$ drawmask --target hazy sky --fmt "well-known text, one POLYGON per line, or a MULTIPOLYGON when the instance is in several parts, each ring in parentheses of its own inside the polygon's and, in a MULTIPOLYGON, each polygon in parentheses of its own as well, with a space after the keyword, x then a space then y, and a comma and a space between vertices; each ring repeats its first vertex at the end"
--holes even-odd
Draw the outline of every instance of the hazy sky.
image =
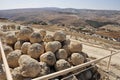
POLYGON ((0 10, 6 9, 10 9, 23 8, 34 8, 49 7, 54 7, 67 8, 71 8, 86 9, 100 9, 115 10, 120 10, 120 0, 0 0, 0 10))

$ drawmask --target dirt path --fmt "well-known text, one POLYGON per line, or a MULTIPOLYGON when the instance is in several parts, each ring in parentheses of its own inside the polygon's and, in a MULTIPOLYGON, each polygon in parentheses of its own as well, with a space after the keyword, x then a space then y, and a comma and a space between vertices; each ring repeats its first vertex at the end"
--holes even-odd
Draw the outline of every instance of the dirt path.
MULTIPOLYGON (((105 56, 111 54, 111 51, 106 50, 98 48, 92 47, 93 46, 84 45, 83 43, 83 52, 87 53, 88 55, 96 58, 100 58, 105 56)), ((118 54, 117 54, 113 56, 112 55, 112 59, 111 62, 115 64, 119 64, 120 66, 120 61, 119 63, 120 57, 120 53, 118 54)), ((106 62, 108 59, 105 59, 106 62)))

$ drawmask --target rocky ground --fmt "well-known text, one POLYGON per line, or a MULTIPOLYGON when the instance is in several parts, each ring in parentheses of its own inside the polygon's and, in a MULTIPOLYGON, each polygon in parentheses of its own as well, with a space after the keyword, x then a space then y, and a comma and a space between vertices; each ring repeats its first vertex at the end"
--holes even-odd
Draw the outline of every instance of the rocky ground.
MULTIPOLYGON (((91 41, 92 42, 83 39, 81 38, 80 42, 83 43, 83 52, 87 53, 91 58, 96 59, 106 56, 110 54, 111 54, 111 50, 116 51, 116 52, 120 50, 119 49, 111 48, 105 46, 105 44, 96 45, 96 43, 95 43, 91 41), (98 46, 96 47, 92 47, 94 46, 98 46), (98 47, 102 47, 100 48, 96 48, 98 47), (101 49, 104 48, 106 49, 101 49), (108 49, 110 50, 105 50, 108 49), (91 44, 92 46, 90 46, 91 44)), ((117 54, 113 56, 112 57, 110 65, 111 63, 110 67, 110 71, 112 75, 113 73, 111 80, 115 80, 117 79, 112 77, 115 76, 115 77, 120 75, 120 67, 119 69, 120 65, 120 61, 119 63, 120 56, 120 52, 119 54, 117 54)), ((105 70, 107 69, 107 65, 109 60, 109 58, 103 60, 99 63, 98 63, 100 66, 101 67, 105 70)), ((65 30, 62 28, 58 28, 54 27, 53 29, 49 28, 47 29, 48 31, 48 33, 53 34, 54 30, 65 30)), ((71 39, 74 41, 78 41, 79 40, 75 40, 75 36, 73 35, 71 39)), ((47 28, 41 27, 39 27, 45 29, 47 28)), ((70 33, 69 35, 66 37, 70 37, 70 33)), ((115 47, 113 45, 110 46, 115 47)))
MULTIPOLYGON (((87 43, 88 44, 92 44, 90 43, 89 43, 82 41, 84 42, 80 41, 82 44, 83 42, 83 52, 87 53, 92 59, 95 59, 103 57, 110 54, 112 52, 107 50, 106 50, 94 47, 87 45, 85 44, 87 43)), ((112 57, 110 70, 113 74, 114 72, 114 75, 120 75, 120 64, 119 60, 120 58, 120 54, 118 54, 112 57)), ((106 60, 101 61, 98 65, 102 68, 106 69, 107 64, 108 60, 109 59, 104 59, 106 60)), ((56 30, 55 27, 53 30, 52 28, 52 31, 48 29, 47 33, 49 34, 53 34, 54 30, 56 30)), ((0 22, 1 25, 6 24, 6 23, 2 22, 0 22)), ((96 45, 95 46, 103 47, 104 46, 96 45)), ((71 40, 76 41, 76 40, 71 38, 71 40)), ((34 28, 35 31, 36 29, 36 31, 39 29, 34 28)), ((57 30, 58 30, 63 28, 58 28, 57 30)), ((113 49, 111 49, 117 51, 119 50, 113 49)), ((7 24, 11 24, 9 23, 7 23, 7 24)), ((69 37, 71 36, 66 36, 69 37)), ((42 26, 41 28, 43 28, 42 26)), ((94 45, 93 43, 92 45, 94 45)), ((111 80, 113 80, 112 78, 111 80)))

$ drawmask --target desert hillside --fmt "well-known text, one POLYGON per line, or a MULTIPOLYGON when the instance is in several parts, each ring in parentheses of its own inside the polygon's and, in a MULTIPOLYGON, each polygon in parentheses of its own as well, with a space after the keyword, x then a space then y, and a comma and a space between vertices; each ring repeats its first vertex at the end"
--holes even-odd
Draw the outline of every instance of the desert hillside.
POLYGON ((83 26, 88 25, 92 25, 94 27, 100 27, 107 24, 120 24, 120 11, 112 10, 97 10, 81 9, 65 8, 66 9, 47 7, 49 8, 35 8, 21 9, 5 10, 0 10, 0 17, 5 18, 7 18, 11 20, 18 21, 31 22, 35 22, 35 21, 39 23, 40 22, 42 21, 47 23, 54 24, 61 24, 70 25, 70 24, 74 26, 78 26, 82 25, 83 26), (91 24, 89 23, 95 23, 98 25, 91 24))

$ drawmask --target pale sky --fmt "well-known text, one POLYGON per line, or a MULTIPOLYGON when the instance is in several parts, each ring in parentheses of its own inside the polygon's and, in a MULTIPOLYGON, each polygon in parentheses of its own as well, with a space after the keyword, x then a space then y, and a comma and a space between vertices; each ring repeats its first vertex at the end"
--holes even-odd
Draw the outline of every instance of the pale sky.
POLYGON ((53 7, 66 8, 70 8, 85 9, 100 9, 105 10, 103 9, 108 10, 120 10, 120 0, 0 0, 0 10, 9 9, 25 8, 36 8, 49 7, 53 7))

